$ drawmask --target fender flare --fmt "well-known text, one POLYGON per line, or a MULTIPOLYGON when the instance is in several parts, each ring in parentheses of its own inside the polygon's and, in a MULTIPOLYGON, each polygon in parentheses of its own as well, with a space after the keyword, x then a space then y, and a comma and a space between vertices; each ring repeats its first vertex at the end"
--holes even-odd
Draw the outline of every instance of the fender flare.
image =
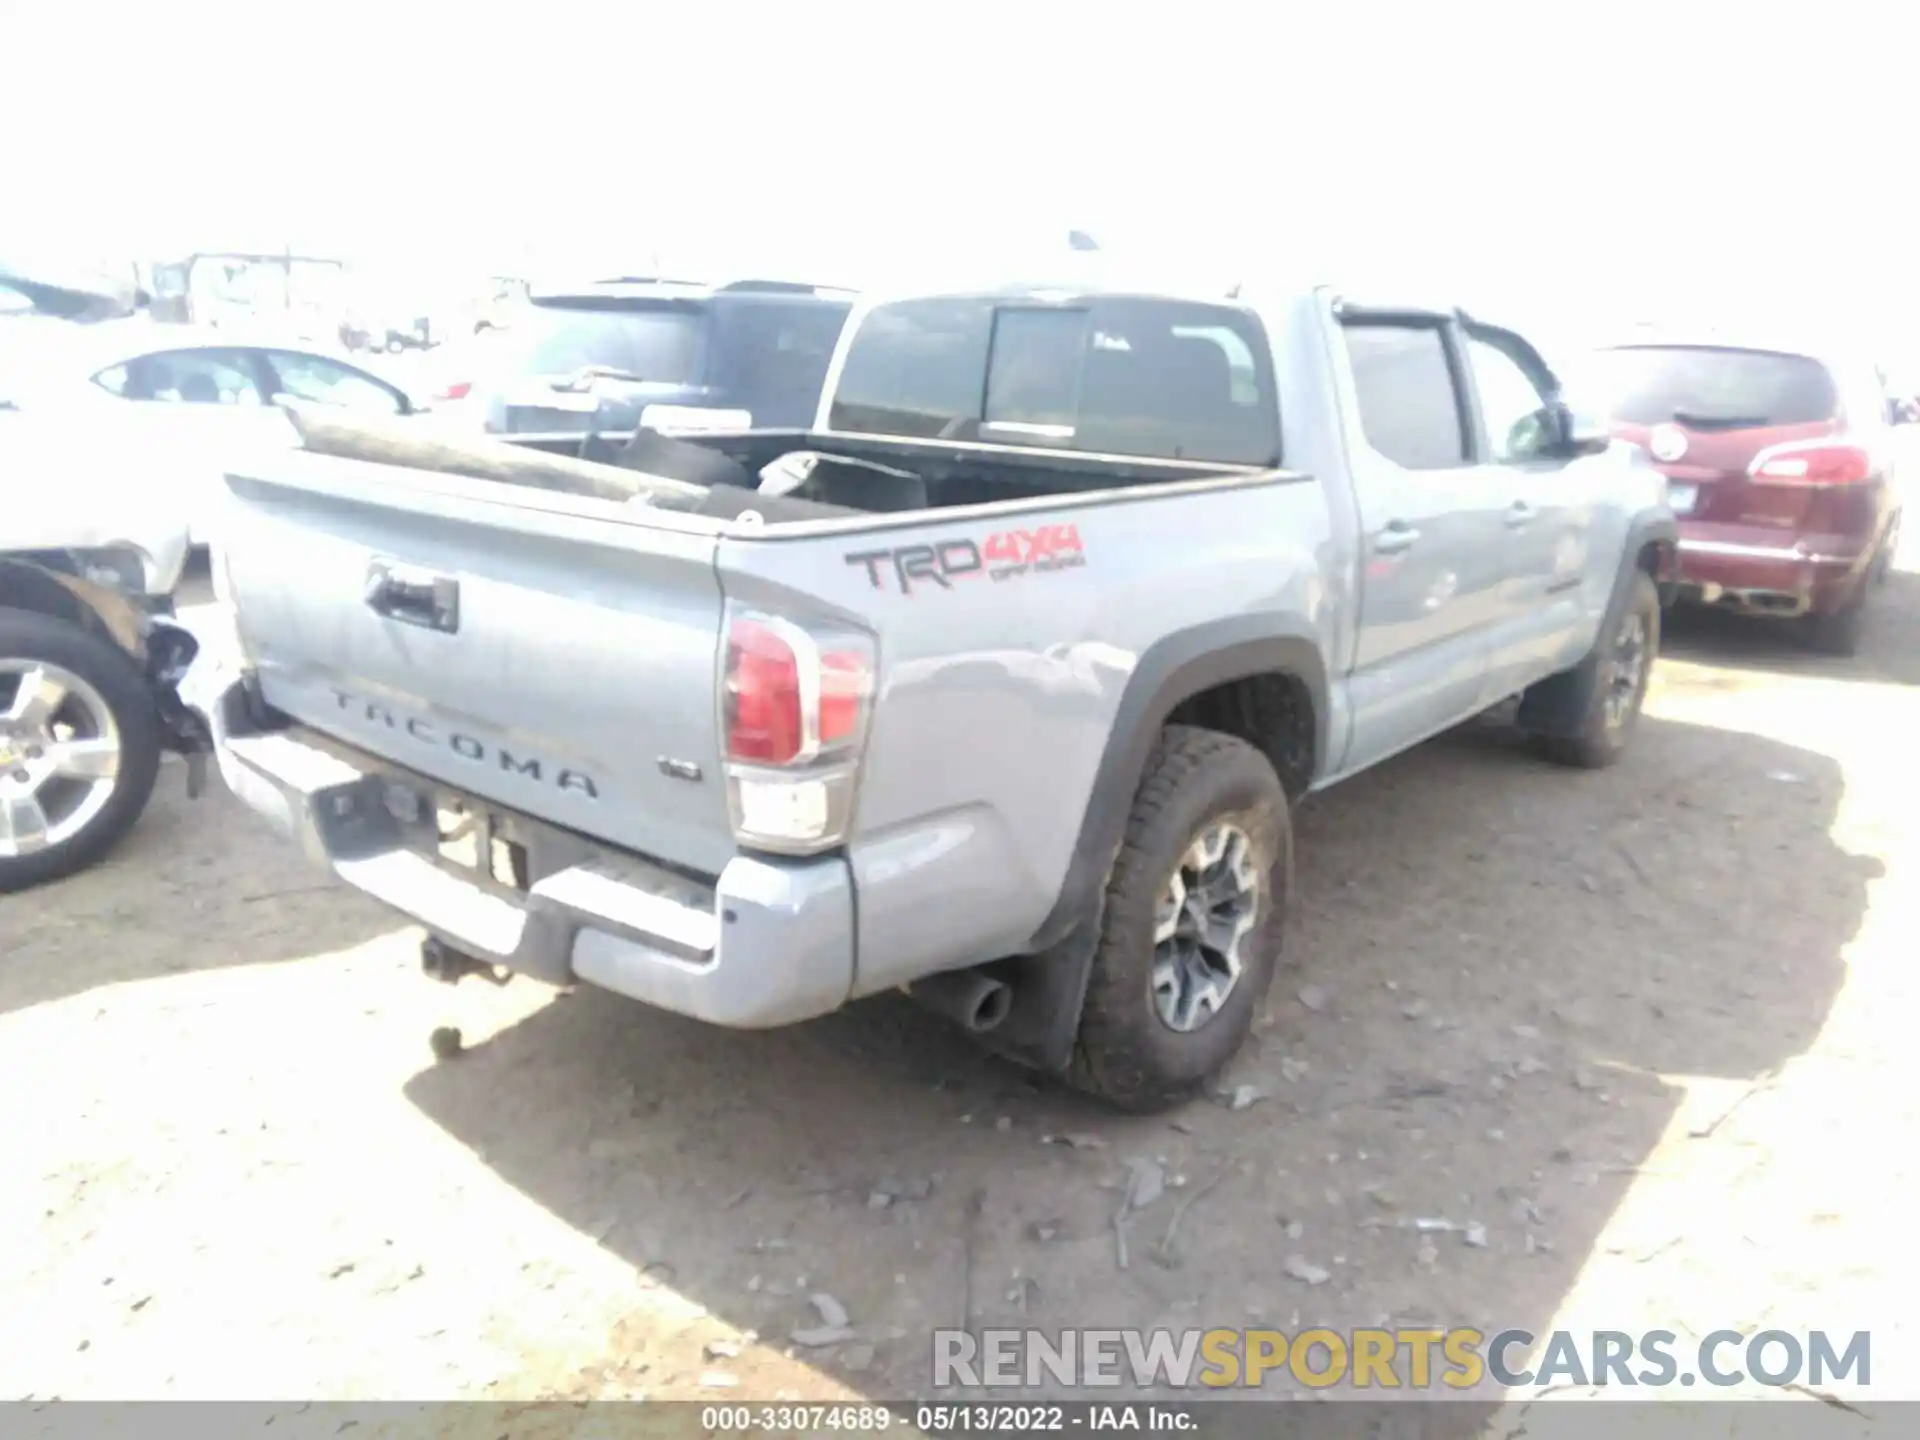
MULTIPOLYGON (((1648 545, 1662 546, 1661 563, 1651 572, 1664 602, 1668 599, 1677 567, 1678 524, 1670 510, 1663 505, 1639 510, 1629 519, 1614 581, 1596 635, 1596 644, 1616 631, 1637 575, 1647 573, 1640 560, 1648 545)), ((1584 660, 1581 665, 1538 682, 1523 695, 1516 718, 1522 728, 1535 734, 1568 735, 1576 733, 1590 702, 1593 681, 1584 660)))
POLYGON ((144 659, 143 614, 125 595, 24 555, 0 554, 0 590, 11 595, 11 600, 0 600, 0 605, 11 604, 19 608, 66 620, 83 628, 95 629, 136 660, 144 659))
POLYGON ((1664 587, 1670 585, 1677 569, 1678 523, 1672 511, 1663 504, 1638 511, 1629 519, 1619 567, 1607 611, 1609 619, 1617 616, 1624 602, 1634 572, 1640 569, 1640 555, 1649 544, 1659 544, 1667 550, 1662 564, 1653 574, 1653 578, 1664 587))
POLYGON ((1077 845, 1053 906, 1024 953, 990 968, 1015 990, 1008 1021, 979 1038, 989 1048, 1043 1069, 1060 1070, 1070 1059, 1100 931, 1106 882, 1125 837, 1127 822, 1153 746, 1174 709, 1195 695, 1232 681, 1272 672, 1288 673, 1306 685, 1315 714, 1315 771, 1326 764, 1331 727, 1327 666, 1322 648, 1301 617, 1251 614, 1213 621, 1165 636, 1142 653, 1123 691, 1082 817, 1077 845))

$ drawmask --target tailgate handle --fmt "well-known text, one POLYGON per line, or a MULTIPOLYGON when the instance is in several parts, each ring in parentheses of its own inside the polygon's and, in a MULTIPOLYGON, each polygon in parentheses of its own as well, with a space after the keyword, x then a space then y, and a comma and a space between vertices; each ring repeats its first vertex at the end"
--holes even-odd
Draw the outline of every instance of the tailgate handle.
POLYGON ((459 592, 457 579, 376 561, 369 568, 363 598, 368 607, 385 618, 449 634, 457 632, 459 623, 459 592))

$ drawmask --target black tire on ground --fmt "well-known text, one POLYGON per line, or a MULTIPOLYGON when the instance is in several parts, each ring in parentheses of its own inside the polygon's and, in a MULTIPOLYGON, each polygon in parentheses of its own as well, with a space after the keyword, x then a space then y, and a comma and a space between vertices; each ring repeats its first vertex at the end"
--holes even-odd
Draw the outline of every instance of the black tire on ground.
POLYGON ((1178 725, 1166 727, 1147 765, 1107 887, 1104 920, 1068 1077, 1073 1086, 1128 1111, 1152 1111, 1190 1098, 1215 1077, 1241 1047, 1277 967, 1291 878, 1291 826, 1286 794, 1271 762, 1250 744, 1219 732, 1178 725), (1183 858, 1198 839, 1223 821, 1233 823, 1246 837, 1259 892, 1255 923, 1242 942, 1241 975, 1208 1019, 1184 1033, 1163 1020, 1154 996, 1155 928, 1160 901, 1183 858))
POLYGON ((1803 637, 1812 648, 1821 653, 1841 657, 1852 657, 1857 655, 1864 637, 1869 582, 1863 580, 1856 593, 1843 607, 1830 613, 1806 615, 1801 621, 1803 637))
POLYGON ((16 857, 0 857, 0 893, 20 890, 78 871, 98 861, 126 834, 145 808, 157 776, 162 734, 151 693, 137 663, 113 643, 62 619, 22 610, 0 610, 0 659, 40 660, 62 667, 87 681, 106 703, 120 732, 121 750, 115 791, 96 817, 77 834, 55 846, 16 857))
POLYGON ((1597 769, 1613 765, 1624 753, 1638 719, 1659 646, 1662 614, 1658 588, 1650 575, 1636 571, 1625 604, 1606 623, 1592 650, 1574 670, 1543 683, 1571 685, 1580 726, 1571 733, 1537 735, 1534 743, 1549 760, 1576 768, 1597 769), (1624 676, 1627 648, 1626 641, 1637 621, 1642 659, 1631 675, 1623 709, 1612 709, 1607 702, 1624 676))

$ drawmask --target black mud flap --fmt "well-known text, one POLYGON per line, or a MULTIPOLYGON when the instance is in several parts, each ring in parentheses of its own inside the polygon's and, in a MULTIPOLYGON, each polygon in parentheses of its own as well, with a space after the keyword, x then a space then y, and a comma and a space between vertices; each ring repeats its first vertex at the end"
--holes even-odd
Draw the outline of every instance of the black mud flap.
POLYGON ((999 961, 983 969, 1010 987, 1013 994, 1005 1022, 972 1038, 986 1050, 1030 1068, 1059 1074, 1070 1065, 1101 932, 1097 915, 1042 953, 999 961))
POLYGON ((189 798, 197 798, 204 792, 208 759, 212 750, 212 738, 205 720, 183 702, 177 690, 199 651, 198 640, 185 628, 162 621, 151 622, 146 634, 147 658, 146 673, 161 727, 163 748, 184 757, 187 765, 187 791, 189 798))

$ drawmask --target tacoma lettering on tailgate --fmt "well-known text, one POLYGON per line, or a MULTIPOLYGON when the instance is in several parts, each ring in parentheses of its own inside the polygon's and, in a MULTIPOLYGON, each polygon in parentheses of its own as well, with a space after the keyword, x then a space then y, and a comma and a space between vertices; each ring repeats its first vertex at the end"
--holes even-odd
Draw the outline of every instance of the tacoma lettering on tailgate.
POLYGON ((446 749, 466 760, 495 768, 505 773, 516 774, 597 800, 600 792, 592 777, 580 771, 555 766, 537 756, 519 755, 461 732, 440 727, 420 717, 398 714, 383 704, 334 688, 331 692, 341 710, 361 715, 368 723, 381 725, 425 745, 446 749))
POLYGON ((993 532, 979 542, 967 537, 929 541, 905 546, 848 553, 844 558, 847 564, 864 566, 873 589, 885 588, 889 575, 902 594, 914 595, 916 585, 925 582, 950 590, 956 581, 983 576, 993 582, 1081 567, 1087 563, 1077 525, 1065 524, 1036 529, 993 532))

